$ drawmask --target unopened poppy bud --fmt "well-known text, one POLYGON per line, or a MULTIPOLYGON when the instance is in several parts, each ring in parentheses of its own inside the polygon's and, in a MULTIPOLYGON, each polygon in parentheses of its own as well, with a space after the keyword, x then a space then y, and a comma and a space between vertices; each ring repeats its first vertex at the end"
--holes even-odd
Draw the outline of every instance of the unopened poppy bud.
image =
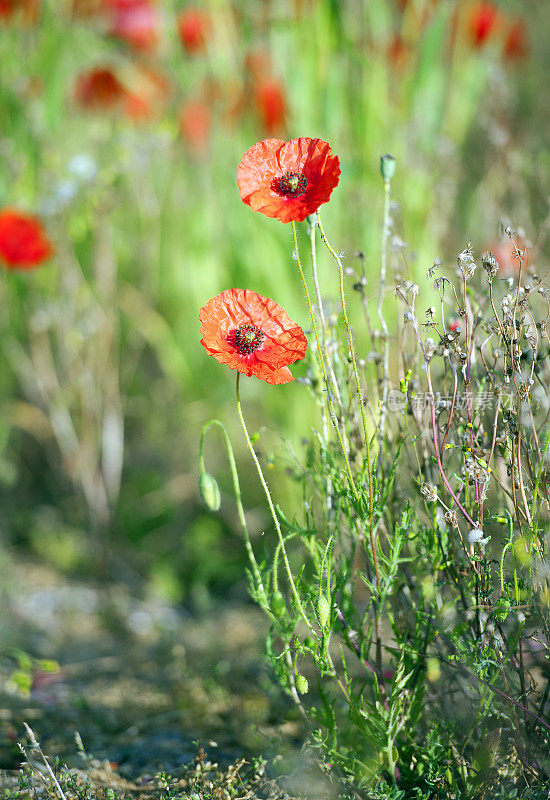
POLYGON ((219 487, 217 482, 213 476, 206 472, 202 472, 199 479, 199 490, 202 500, 209 511, 215 512, 219 510, 221 503, 221 497, 219 487))
POLYGON ((274 615, 280 618, 283 617, 286 611, 286 603, 283 594, 279 591, 275 591, 272 596, 270 604, 271 610, 274 615))
POLYGON ((381 156, 380 163, 380 171, 382 178, 386 181, 390 181, 394 175, 396 167, 396 159, 389 154, 381 156))
POLYGON ((307 680, 302 674, 297 674, 295 681, 297 690, 301 694, 307 694, 309 686, 307 680))
POLYGON ((326 626, 328 621, 330 617, 330 604, 325 596, 320 596, 317 606, 317 614, 320 626, 323 628, 326 626))

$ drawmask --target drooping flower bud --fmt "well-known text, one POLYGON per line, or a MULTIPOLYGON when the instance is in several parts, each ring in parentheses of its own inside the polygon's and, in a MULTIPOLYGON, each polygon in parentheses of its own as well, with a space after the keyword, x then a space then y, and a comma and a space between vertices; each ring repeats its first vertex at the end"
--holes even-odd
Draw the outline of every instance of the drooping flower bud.
POLYGON ((217 482, 213 476, 206 472, 202 472, 199 479, 199 491, 202 499, 206 507, 209 511, 216 512, 219 510, 221 503, 221 499, 220 490, 217 482))
POLYGON ((295 681, 297 690, 301 694, 307 694, 309 686, 307 680, 302 674, 297 674, 295 681))

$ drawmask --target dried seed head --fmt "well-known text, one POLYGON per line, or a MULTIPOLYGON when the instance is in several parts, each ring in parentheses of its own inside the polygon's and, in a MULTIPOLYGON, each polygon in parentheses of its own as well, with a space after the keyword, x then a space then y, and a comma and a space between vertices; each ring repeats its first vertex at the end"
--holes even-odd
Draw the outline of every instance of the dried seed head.
POLYGON ((428 502, 436 502, 438 498, 437 492, 434 486, 426 482, 421 485, 420 490, 421 494, 425 497, 428 502))
POLYGON ((428 337, 424 343, 426 355, 431 358, 435 352, 436 344, 433 338, 428 337))
POLYGON ((455 528, 458 527, 458 522, 457 515, 453 508, 446 511, 444 516, 446 521, 450 526, 455 528))
POLYGON ((486 270, 489 282, 495 277, 499 270, 500 266, 495 258, 492 253, 486 252, 482 258, 482 267, 486 270))
POLYGON ((457 258, 458 269, 464 280, 469 279, 474 274, 476 266, 471 249, 471 243, 468 243, 466 249, 459 254, 457 258))
POLYGON ((478 544, 483 547, 488 541, 490 537, 484 537, 484 531, 480 528, 472 528, 468 534, 468 540, 469 544, 478 544))

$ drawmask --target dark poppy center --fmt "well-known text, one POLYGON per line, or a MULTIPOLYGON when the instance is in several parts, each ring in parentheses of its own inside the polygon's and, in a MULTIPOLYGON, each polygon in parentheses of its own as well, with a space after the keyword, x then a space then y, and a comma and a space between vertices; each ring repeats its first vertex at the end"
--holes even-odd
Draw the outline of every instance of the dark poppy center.
POLYGON ((235 344, 237 348, 242 355, 249 355, 260 347, 265 337, 264 333, 254 325, 250 323, 244 324, 235 330, 234 337, 235 344))
POLYGON ((307 179, 304 174, 294 171, 288 171, 281 176, 273 180, 272 185, 273 191, 282 196, 293 198, 299 197, 305 193, 308 183, 307 179))

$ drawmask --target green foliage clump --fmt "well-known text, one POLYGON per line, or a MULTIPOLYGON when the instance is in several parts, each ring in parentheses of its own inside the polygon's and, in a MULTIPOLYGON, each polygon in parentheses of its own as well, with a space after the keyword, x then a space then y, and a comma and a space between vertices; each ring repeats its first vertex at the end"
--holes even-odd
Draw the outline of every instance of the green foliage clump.
MULTIPOLYGON (((548 686, 550 592, 547 567, 549 505, 547 454, 550 441, 546 387, 550 379, 550 348, 546 328, 550 288, 527 264, 526 250, 511 227, 507 227, 516 270, 497 286, 501 266, 492 252, 476 264, 470 243, 458 256, 454 279, 446 275, 439 260, 427 271, 433 298, 420 317, 421 288, 408 276, 404 244, 393 234, 389 178, 383 175, 385 195, 380 284, 375 323, 362 272, 343 268, 342 258, 329 243, 319 215, 308 220, 312 265, 317 265, 316 230, 338 269, 341 318, 329 326, 320 306, 313 308, 306 290, 315 342, 305 381, 316 417, 306 436, 303 463, 290 473, 302 491, 303 511, 290 520, 274 502, 262 471, 257 439, 253 446, 242 413, 237 380, 237 410, 271 512, 277 538, 260 565, 256 560, 245 522, 242 527, 251 562, 250 592, 272 620, 266 653, 275 675, 310 726, 310 742, 328 776, 353 787, 357 797, 485 797, 487 792, 537 792, 550 785, 548 686), (392 274, 395 300, 389 325, 384 286, 392 274), (361 302, 353 305, 345 293, 347 276, 361 302), (359 314, 352 329, 350 308, 359 314), (358 359, 370 342, 369 358, 358 359), (401 344, 390 353, 391 339, 401 344)), ((307 289, 294 225, 294 256, 307 289)), ((234 482, 241 521, 244 517, 234 462, 234 482)))

